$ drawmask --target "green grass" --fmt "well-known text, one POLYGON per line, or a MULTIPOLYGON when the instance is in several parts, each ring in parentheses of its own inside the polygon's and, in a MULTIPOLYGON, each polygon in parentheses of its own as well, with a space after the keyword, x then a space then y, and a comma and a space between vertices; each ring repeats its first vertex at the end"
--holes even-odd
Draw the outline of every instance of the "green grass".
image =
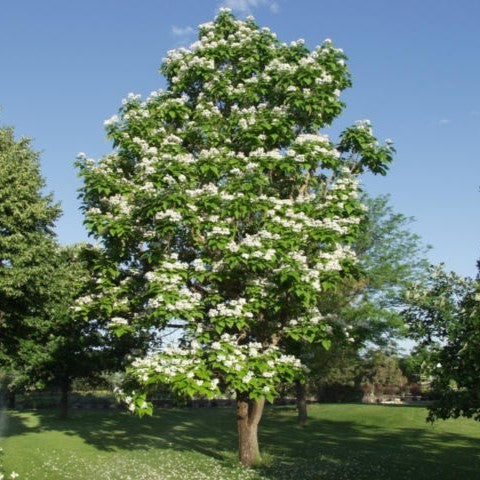
POLYGON ((261 423, 260 440, 265 462, 257 471, 248 471, 239 467, 235 457, 236 441, 234 411, 228 408, 158 410, 152 418, 139 419, 125 413, 97 411, 74 413, 71 419, 63 421, 56 418, 56 412, 15 413, 6 411, 6 433, 2 441, 6 471, 16 470, 21 475, 18 480, 204 480, 264 479, 268 480, 373 479, 424 479, 467 480, 480 478, 480 425, 473 421, 462 419, 436 423, 432 426, 425 422, 426 410, 421 407, 410 407, 344 404, 310 406, 310 424, 305 428, 297 427, 294 408, 269 407, 261 423))

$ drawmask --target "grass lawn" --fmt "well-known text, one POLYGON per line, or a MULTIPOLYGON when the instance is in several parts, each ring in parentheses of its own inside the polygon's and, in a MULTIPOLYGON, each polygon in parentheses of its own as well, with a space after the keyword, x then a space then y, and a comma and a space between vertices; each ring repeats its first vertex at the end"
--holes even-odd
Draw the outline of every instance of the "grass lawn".
POLYGON ((441 422, 431 425, 425 422, 426 410, 422 407, 385 406, 350 404, 327 404, 310 406, 310 424, 305 428, 296 426, 295 411, 292 407, 268 407, 261 424, 260 441, 265 463, 255 471, 244 470, 235 462, 236 437, 234 412, 228 408, 157 410, 154 417, 139 419, 126 413, 97 411, 74 413, 69 420, 62 421, 56 418, 56 412, 3 413, 6 426, 1 443, 4 450, 4 463, 7 471, 15 470, 21 475, 18 480, 232 480, 239 479, 264 480, 416 479, 474 480, 480 478, 480 425, 476 422, 463 419, 441 422))

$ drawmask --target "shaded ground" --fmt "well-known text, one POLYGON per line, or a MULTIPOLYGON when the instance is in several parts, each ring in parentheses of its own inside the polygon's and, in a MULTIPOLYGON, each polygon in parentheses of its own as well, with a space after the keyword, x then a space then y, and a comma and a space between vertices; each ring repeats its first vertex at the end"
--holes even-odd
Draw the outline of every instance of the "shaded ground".
POLYGON ((305 429, 296 425, 294 408, 285 407, 269 407, 262 422, 260 438, 265 464, 255 472, 240 469, 235 458, 236 441, 234 412, 228 408, 158 410, 153 417, 140 419, 125 413, 92 411, 73 414, 72 418, 64 421, 56 419, 56 412, 8 413, 6 436, 2 441, 5 452, 5 466, 22 474, 22 480, 104 479, 113 480, 265 479, 269 480, 372 479, 480 479, 480 425, 476 422, 463 419, 437 423, 433 426, 425 422, 426 410, 422 407, 333 404, 311 406, 309 424, 305 429))

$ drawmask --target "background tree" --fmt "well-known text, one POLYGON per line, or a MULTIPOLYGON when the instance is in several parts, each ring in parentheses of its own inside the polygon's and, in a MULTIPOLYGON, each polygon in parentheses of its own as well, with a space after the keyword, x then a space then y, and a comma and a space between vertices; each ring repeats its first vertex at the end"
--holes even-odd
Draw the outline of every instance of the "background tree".
POLYGON ((39 155, 32 150, 29 139, 15 140, 13 129, 4 127, 0 132, 0 369, 2 373, 2 382, 6 389, 7 405, 12 409, 15 404, 15 392, 25 388, 52 386, 61 388, 61 412, 64 417, 67 412, 68 396, 73 378, 86 376, 92 379, 105 368, 121 368, 122 359, 132 348, 140 346, 140 340, 131 336, 118 339, 95 319, 75 318, 73 309, 77 298, 88 294, 93 277, 88 268, 95 250, 84 246, 59 247, 53 231, 54 223, 60 214, 60 207, 53 203, 52 196, 43 194, 44 182, 40 174, 39 155))
MULTIPOLYGON (((25 138, 15 141, 13 128, 0 128, 0 367, 12 372, 16 370, 12 364, 16 359, 21 340, 29 337, 32 333, 31 319, 41 315, 50 292, 50 282, 55 272, 55 267, 50 260, 55 249, 55 242, 53 230, 54 223, 60 214, 60 207, 53 202, 52 196, 43 194, 44 182, 40 174, 39 155, 31 149, 30 140, 25 138)), ((10 391, 10 402, 14 392, 10 391)))
POLYGON ((314 355, 309 363, 315 369, 310 372, 306 385, 310 394, 315 396, 315 398, 322 402, 348 402, 359 401, 361 398, 361 391, 360 386, 362 374, 362 358, 356 345, 350 342, 334 341, 330 349, 315 348, 314 355))
POLYGON ((429 420, 453 418, 463 416, 480 420, 480 392, 478 387, 480 379, 480 337, 479 333, 480 321, 480 291, 478 282, 458 275, 453 272, 448 273, 440 266, 431 267, 429 281, 423 285, 414 285, 406 297, 410 305, 405 309, 404 314, 413 335, 423 346, 427 347, 430 354, 430 368, 431 388, 436 400, 429 409, 429 420))
POLYGON ((301 374, 301 361, 284 351, 284 339, 323 340, 331 334, 317 307, 318 291, 331 289, 344 278, 355 274, 357 269, 351 244, 355 240, 364 209, 358 198, 357 176, 365 170, 384 174, 393 154, 390 144, 379 146, 366 120, 344 131, 337 146, 318 130, 331 123, 344 107, 338 96, 350 83, 343 53, 328 41, 311 52, 299 41, 283 45, 268 28, 259 29, 252 18, 242 22, 224 9, 214 21, 200 26, 199 40, 189 48, 170 52, 161 69, 168 81, 167 91, 155 92, 144 102, 131 93, 118 115, 107 121, 107 131, 117 149, 97 164, 81 155, 78 163, 84 182, 82 194, 88 229, 102 242, 103 256, 96 293, 83 307, 87 315, 110 320, 117 334, 147 329, 179 328, 177 344, 135 360, 129 373, 137 384, 136 395, 124 395, 130 409, 142 414, 152 410, 144 391, 166 383, 178 394, 209 396, 228 391, 236 394, 240 460, 250 466, 259 460, 257 429, 265 401, 275 398, 279 382, 290 382, 301 374))
POLYGON ((424 245, 420 237, 411 231, 411 225, 415 219, 394 211, 387 196, 372 198, 365 195, 363 200, 368 209, 357 239, 354 243, 353 247, 359 261, 360 269, 363 274, 360 278, 347 281, 337 298, 333 299, 330 309, 333 313, 338 305, 341 319, 343 316, 345 324, 352 327, 351 334, 358 346, 365 347, 368 343, 391 348, 396 346, 396 341, 405 336, 405 323, 400 311, 404 303, 404 294, 413 282, 421 283, 428 275, 428 263, 426 256, 429 246, 424 245))
POLYGON ((50 258, 55 273, 50 277, 49 293, 41 313, 28 319, 30 330, 28 337, 19 340, 17 354, 13 362, 23 381, 23 386, 39 388, 55 387, 60 389, 60 416, 66 419, 68 412, 68 398, 74 380, 87 379, 92 384, 101 381, 104 373, 109 370, 118 370, 124 368, 126 356, 135 350, 137 354, 145 351, 148 341, 145 336, 124 335, 121 339, 116 336, 98 319, 87 319, 75 312, 81 310, 80 306, 88 297, 96 278, 89 268, 97 252, 89 245, 79 244, 70 246, 57 246, 50 258))
POLYGON ((297 384, 296 392, 300 423, 304 424, 307 418, 306 401, 308 390, 324 399, 329 397, 329 389, 336 400, 349 396, 351 401, 359 395, 360 372, 362 360, 358 354, 366 348, 377 348, 395 349, 398 340, 405 337, 407 333, 401 308, 405 304, 403 296, 413 281, 421 283, 427 276, 428 263, 425 257, 429 247, 422 243, 420 237, 410 230, 413 219, 394 211, 387 196, 369 197, 365 192, 361 199, 368 209, 353 245, 358 261, 361 273, 355 277, 346 278, 332 291, 321 293, 318 298, 318 308, 331 324, 332 332, 336 333, 326 342, 327 350, 323 345, 307 343, 301 346, 292 346, 310 371, 307 382, 297 384))
POLYGON ((398 394, 404 390, 408 381, 399 366, 399 361, 397 357, 391 354, 386 353, 379 350, 372 350, 365 355, 362 371, 363 375, 361 383, 363 391, 366 396, 370 396, 374 398, 381 396, 398 394))
POLYGON ((417 344, 408 354, 402 356, 399 360, 399 365, 407 379, 408 379, 410 392, 413 395, 420 395, 429 392, 430 384, 430 380, 429 376, 432 364, 431 357, 432 352, 430 350, 428 345, 417 344))

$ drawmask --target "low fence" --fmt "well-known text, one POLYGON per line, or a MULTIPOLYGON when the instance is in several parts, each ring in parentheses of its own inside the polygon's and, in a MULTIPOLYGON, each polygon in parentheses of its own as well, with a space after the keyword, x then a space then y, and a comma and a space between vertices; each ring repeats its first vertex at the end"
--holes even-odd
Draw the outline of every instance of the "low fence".
MULTIPOLYGON (((124 409, 124 405, 117 402, 112 392, 106 391, 75 391, 70 394, 68 407, 72 410, 93 410, 124 409)), ((181 399, 167 395, 165 396, 154 396, 151 400, 155 408, 176 408, 180 407, 195 408, 233 407, 235 403, 235 398, 220 398, 208 399, 204 398, 192 399, 181 399)), ((41 392, 33 392, 16 395, 15 410, 29 410, 50 409, 58 407, 60 398, 60 393, 53 391, 45 391, 41 392)), ((427 404, 431 402, 430 398, 417 395, 381 395, 377 396, 371 395, 366 395, 361 399, 361 403, 376 404, 408 405, 417 404, 427 404)), ((273 405, 295 405, 297 399, 289 396, 277 398, 273 405)), ((315 397, 308 397, 308 403, 333 403, 331 402, 319 402, 315 397)), ((346 403, 339 400, 335 403, 346 403)))
MULTIPOLYGON (((124 405, 116 401, 115 397, 112 392, 106 391, 73 391, 69 397, 69 408, 72 410, 93 410, 124 409, 124 405)), ((154 406, 158 408, 176 408, 180 407, 197 408, 233 407, 235 403, 235 398, 221 398, 207 399, 203 398, 193 399, 181 399, 171 396, 154 396, 151 400, 154 406)), ((15 410, 36 410, 57 408, 60 400, 60 394, 54 390, 49 391, 32 392, 15 395, 15 410)), ((283 397, 275 400, 274 405, 291 405, 295 404, 295 398, 291 397, 283 397)), ((309 403, 316 401, 312 398, 309 403)))

